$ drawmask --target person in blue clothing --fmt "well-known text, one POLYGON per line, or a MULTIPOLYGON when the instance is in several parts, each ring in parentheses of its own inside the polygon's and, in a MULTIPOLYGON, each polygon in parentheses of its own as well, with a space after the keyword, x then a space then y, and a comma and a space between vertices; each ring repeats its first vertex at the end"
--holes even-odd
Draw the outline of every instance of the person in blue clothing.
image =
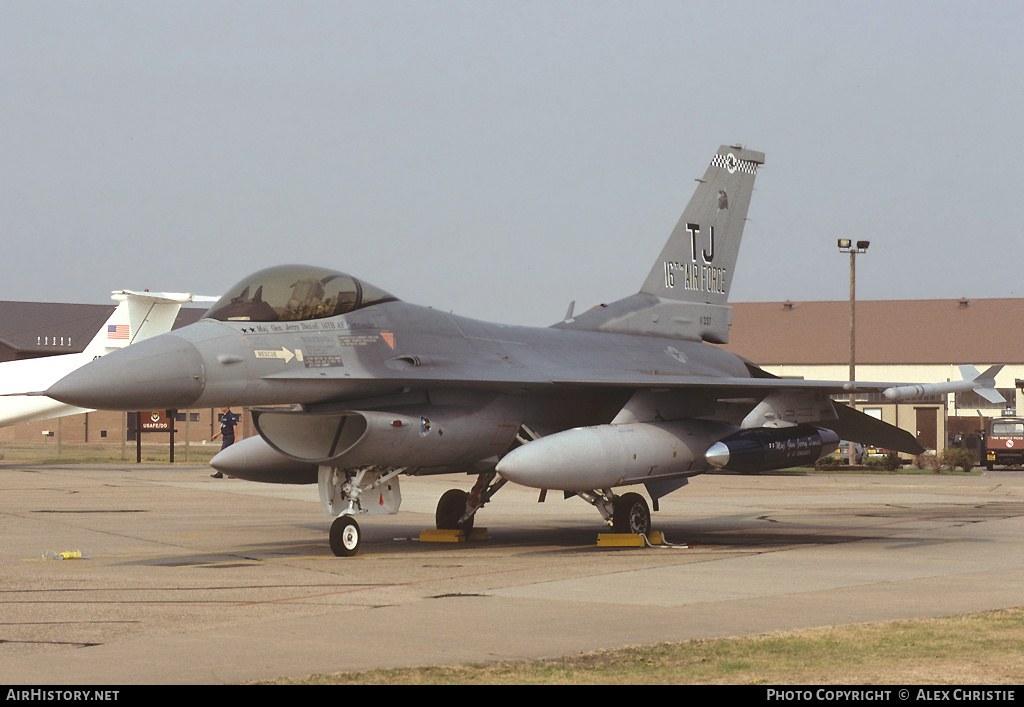
MULTIPOLYGON (((219 435, 222 439, 222 451, 235 442, 235 428, 239 420, 238 416, 233 413, 229 407, 224 407, 220 419, 221 425, 220 432, 214 435, 211 441, 215 440, 219 435)), ((219 471, 211 475, 214 478, 223 478, 223 474, 219 471)))

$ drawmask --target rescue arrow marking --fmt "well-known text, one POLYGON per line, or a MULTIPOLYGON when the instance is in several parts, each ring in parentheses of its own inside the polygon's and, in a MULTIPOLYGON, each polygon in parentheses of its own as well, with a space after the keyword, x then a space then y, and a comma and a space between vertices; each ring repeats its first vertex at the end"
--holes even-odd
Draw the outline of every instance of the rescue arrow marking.
POLYGON ((279 350, 254 350, 254 353, 257 358, 268 359, 284 359, 286 363, 290 362, 293 357, 300 361, 304 360, 303 359, 301 350, 297 349, 293 352, 283 347, 279 350))

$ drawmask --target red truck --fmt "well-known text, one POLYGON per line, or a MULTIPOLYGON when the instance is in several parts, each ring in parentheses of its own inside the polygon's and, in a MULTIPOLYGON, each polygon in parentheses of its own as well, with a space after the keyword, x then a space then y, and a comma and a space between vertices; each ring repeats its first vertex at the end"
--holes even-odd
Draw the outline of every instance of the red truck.
POLYGON ((1004 416, 991 420, 984 441, 984 461, 986 468, 990 471, 997 465, 1024 467, 1024 418, 1013 416, 1004 416))

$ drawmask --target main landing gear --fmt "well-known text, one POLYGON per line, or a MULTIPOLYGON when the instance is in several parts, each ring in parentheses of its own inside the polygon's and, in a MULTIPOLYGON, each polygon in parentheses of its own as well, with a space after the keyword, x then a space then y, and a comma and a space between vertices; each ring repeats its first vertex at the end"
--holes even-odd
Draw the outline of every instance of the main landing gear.
POLYGON ((435 515, 435 523, 438 530, 463 530, 468 535, 473 528, 475 513, 486 504, 507 481, 504 477, 494 481, 497 472, 491 471, 480 474, 472 490, 468 492, 458 489, 451 489, 445 492, 439 500, 435 515))
MULTIPOLYGON (((386 514, 397 513, 401 500, 397 477, 404 469, 385 471, 373 469, 346 471, 322 467, 320 480, 321 498, 326 513, 337 516, 330 527, 329 542, 333 554, 340 557, 349 557, 358 554, 361 546, 361 529, 354 517, 357 513, 386 514)), ((442 495, 436 507, 435 521, 437 529, 472 531, 476 514, 508 481, 491 471, 480 474, 472 490, 451 489, 442 495)), ((651 529, 651 516, 648 504, 642 495, 632 492, 617 496, 609 489, 567 493, 566 497, 576 495, 592 504, 616 532, 649 536, 651 529)))
POLYGON ((646 501, 639 493, 628 493, 614 498, 613 505, 613 515, 612 526, 616 533, 628 533, 646 536, 650 534, 651 526, 650 510, 646 501))
POLYGON ((631 492, 618 496, 612 493, 610 489, 575 493, 580 497, 593 505, 616 533, 625 533, 648 536, 651 530, 651 517, 649 507, 644 497, 639 494, 631 492))
MULTIPOLYGON (((617 496, 608 489, 575 493, 595 507, 616 533, 634 534, 648 536, 651 532, 651 515, 649 505, 642 495, 632 492, 617 496)), ((476 511, 489 501, 507 480, 501 479, 491 485, 495 473, 481 474, 472 492, 452 489, 443 494, 438 503, 435 516, 437 529, 462 530, 468 534, 472 529, 476 511)))

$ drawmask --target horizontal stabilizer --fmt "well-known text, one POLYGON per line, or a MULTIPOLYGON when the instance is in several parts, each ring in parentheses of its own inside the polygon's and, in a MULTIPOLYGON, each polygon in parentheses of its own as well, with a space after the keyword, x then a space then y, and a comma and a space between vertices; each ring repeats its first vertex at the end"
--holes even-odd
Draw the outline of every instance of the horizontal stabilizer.
POLYGON ((194 295, 190 293, 156 292, 121 290, 112 292, 112 299, 120 303, 110 318, 87 347, 81 357, 86 361, 139 341, 170 331, 183 303, 216 301, 215 297, 194 295))
POLYGON ((926 450, 909 432, 884 422, 841 403, 833 403, 838 419, 822 421, 817 425, 833 430, 841 439, 911 454, 921 454, 926 450))

